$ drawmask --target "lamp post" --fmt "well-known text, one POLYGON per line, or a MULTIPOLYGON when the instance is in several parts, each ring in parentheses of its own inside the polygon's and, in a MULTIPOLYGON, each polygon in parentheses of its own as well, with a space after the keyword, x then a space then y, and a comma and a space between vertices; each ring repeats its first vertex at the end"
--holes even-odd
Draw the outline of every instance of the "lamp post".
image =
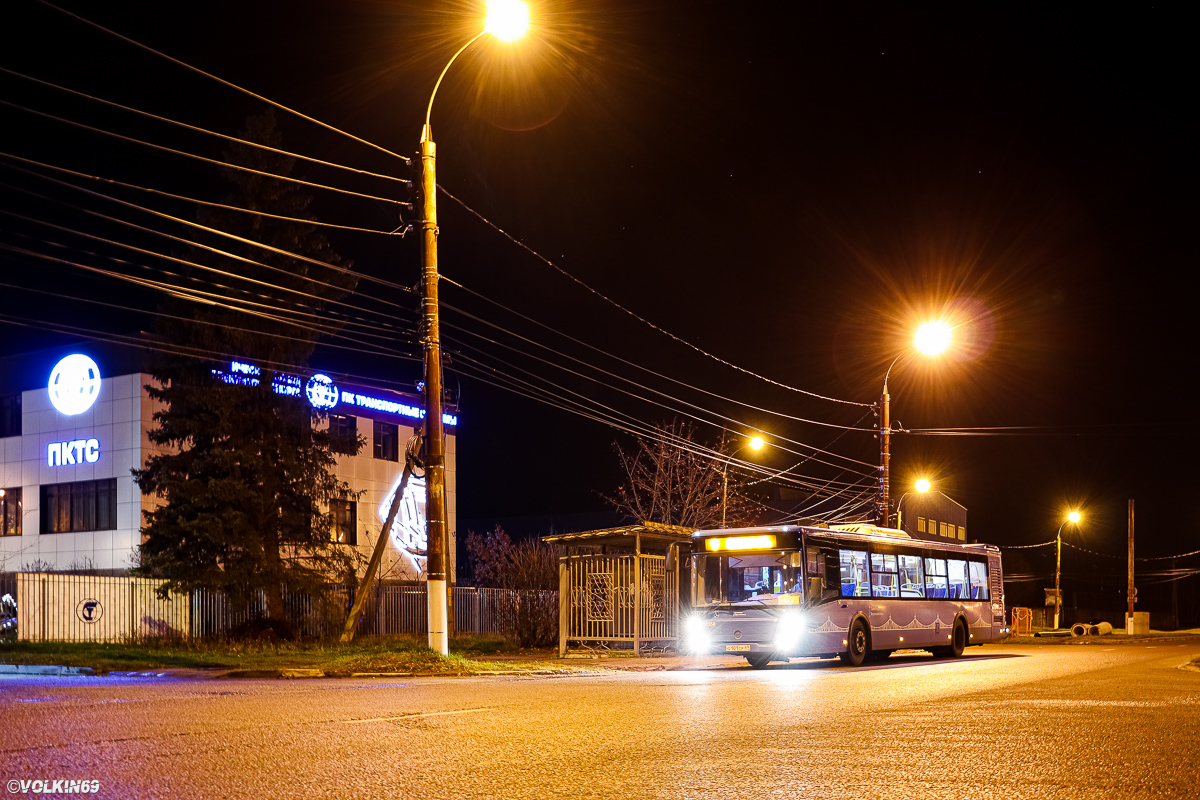
POLYGON ((727 485, 728 468, 733 457, 747 447, 756 450, 762 449, 765 441, 760 437, 756 436, 732 452, 725 460, 722 476, 723 483, 722 492, 721 517, 721 529, 725 528, 726 524, 727 492, 727 485))
POLYGON ((443 419, 443 395, 439 324, 436 189, 436 148, 431 129, 432 106, 441 82, 458 56, 487 33, 503 41, 510 41, 522 35, 528 25, 528 7, 518 0, 495 0, 490 4, 484 29, 455 53, 439 76, 430 97, 420 143, 422 212, 420 222, 423 238, 423 273, 422 340, 425 356, 424 404, 425 408, 424 429, 426 446, 427 594, 428 642, 430 648, 442 654, 448 654, 447 531, 447 518, 445 496, 445 449, 443 419))
POLYGON ((1061 566, 1061 533, 1062 529, 1068 522, 1077 526, 1081 518, 1081 514, 1077 511, 1072 511, 1067 515, 1067 519, 1060 525, 1056 534, 1056 557, 1054 626, 1055 631, 1059 628, 1061 604, 1060 580, 1061 566))
MULTIPOLYGON (((877 508, 877 524, 882 527, 888 527, 890 520, 889 490, 890 452, 890 397, 888 389, 888 382, 891 370, 908 351, 904 351, 893 360, 886 371, 880 401, 880 472, 877 508)), ((913 347, 926 356, 935 356, 945 351, 951 340, 952 329, 947 323, 940 321, 926 322, 918 328, 914 337, 913 347)))

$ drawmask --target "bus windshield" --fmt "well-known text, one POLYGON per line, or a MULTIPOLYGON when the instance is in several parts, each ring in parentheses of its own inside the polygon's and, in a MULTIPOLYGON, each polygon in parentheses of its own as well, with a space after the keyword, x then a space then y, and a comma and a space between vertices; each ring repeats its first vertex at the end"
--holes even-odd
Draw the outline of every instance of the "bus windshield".
POLYGON ((696 593, 702 596, 704 605, 741 603, 772 604, 780 602, 796 602, 794 598, 800 593, 801 570, 792 566, 791 553, 773 553, 762 555, 697 555, 696 572, 703 580, 703 592, 696 593))

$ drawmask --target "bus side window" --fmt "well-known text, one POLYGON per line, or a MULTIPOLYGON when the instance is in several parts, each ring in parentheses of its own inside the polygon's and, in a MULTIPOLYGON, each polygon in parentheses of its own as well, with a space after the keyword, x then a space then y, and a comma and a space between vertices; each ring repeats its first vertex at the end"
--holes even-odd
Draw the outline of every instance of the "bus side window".
POLYGON ((925 558, 926 584, 926 597, 931 598, 943 599, 947 597, 947 574, 946 561, 942 559, 925 558))
POLYGON ((856 597, 869 596, 869 578, 867 570, 867 551, 841 550, 839 554, 840 560, 840 567, 839 572, 842 597, 856 597))
POLYGON ((922 571, 922 560, 920 556, 903 554, 899 556, 900 590, 900 597, 925 597, 924 577, 922 571))
POLYGON ((980 562, 972 561, 967 565, 969 566, 970 588, 970 599, 981 600, 988 600, 987 564, 980 562))
POLYGON ((872 581, 871 592, 873 597, 899 597, 897 574, 897 555, 871 553, 871 577, 872 581))
POLYGON ((948 570, 949 598, 966 599, 968 595, 967 570, 967 562, 963 560, 948 559, 947 564, 948 570))

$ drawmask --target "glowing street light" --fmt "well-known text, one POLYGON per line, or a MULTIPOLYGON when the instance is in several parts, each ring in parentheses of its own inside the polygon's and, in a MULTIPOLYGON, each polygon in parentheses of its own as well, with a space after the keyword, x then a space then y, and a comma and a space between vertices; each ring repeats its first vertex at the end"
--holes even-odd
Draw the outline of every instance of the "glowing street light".
POLYGON ((423 323, 425 358, 425 377, 424 384, 426 465, 427 582, 428 643, 430 648, 442 654, 448 654, 449 607, 447 585, 447 520, 445 490, 445 446, 443 422, 443 391, 439 323, 436 191, 436 149, 431 130, 431 112, 438 88, 453 63, 468 48, 486 34, 502 41, 510 41, 522 35, 528 27, 529 15, 527 4, 518 0, 492 0, 484 28, 454 54, 438 77, 430 97, 420 143, 422 212, 420 221, 423 237, 423 323))
POLYGON ((1069 523, 1077 526, 1081 519, 1080 511, 1073 510, 1068 513, 1065 521, 1060 525, 1056 534, 1056 563, 1055 584, 1054 629, 1058 629, 1060 620, 1061 600, 1060 584, 1061 562, 1061 536, 1062 528, 1069 523))
POLYGON ((916 481, 915 486, 916 491, 920 493, 925 493, 929 491, 931 487, 931 483, 928 479, 922 478, 916 481))
POLYGON ((508 42, 513 41, 523 36, 529 27, 529 10, 527 4, 518 0, 494 0, 488 4, 488 12, 484 32, 492 35, 502 41, 508 42))
POLYGON ((726 524, 727 491, 728 485, 727 479, 729 466, 732 459, 740 452, 748 447, 754 450, 760 450, 764 445, 764 440, 758 436, 754 436, 731 453, 726 457, 723 469, 722 476, 723 485, 722 492, 721 515, 721 528, 725 528, 726 524))
POLYGON ((950 346, 952 339, 952 328, 943 321, 932 321, 922 324, 917 330, 914 337, 914 347, 923 354, 929 356, 939 355, 950 346))
MULTIPOLYGON (((896 356, 886 372, 880 402, 880 472, 877 511, 877 524, 883 527, 888 527, 890 523, 889 486, 890 456, 890 396, 888 390, 888 382, 891 370, 907 351, 896 356)), ((940 355, 950 346, 952 339, 952 327, 944 321, 930 321, 919 326, 914 335, 913 348, 924 355, 931 357, 940 355)))

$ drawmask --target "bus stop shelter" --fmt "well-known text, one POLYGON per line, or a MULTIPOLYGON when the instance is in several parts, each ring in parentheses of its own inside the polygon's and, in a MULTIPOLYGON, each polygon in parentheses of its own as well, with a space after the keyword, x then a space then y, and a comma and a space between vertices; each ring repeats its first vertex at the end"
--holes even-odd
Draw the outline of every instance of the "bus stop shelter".
POLYGON ((663 647, 673 644, 678 634, 678 592, 681 558, 690 552, 692 529, 649 522, 626 526, 546 536, 542 540, 564 548, 559 563, 559 655, 564 657, 572 644, 582 648, 616 648, 629 641, 636 656, 648 647, 663 647))

